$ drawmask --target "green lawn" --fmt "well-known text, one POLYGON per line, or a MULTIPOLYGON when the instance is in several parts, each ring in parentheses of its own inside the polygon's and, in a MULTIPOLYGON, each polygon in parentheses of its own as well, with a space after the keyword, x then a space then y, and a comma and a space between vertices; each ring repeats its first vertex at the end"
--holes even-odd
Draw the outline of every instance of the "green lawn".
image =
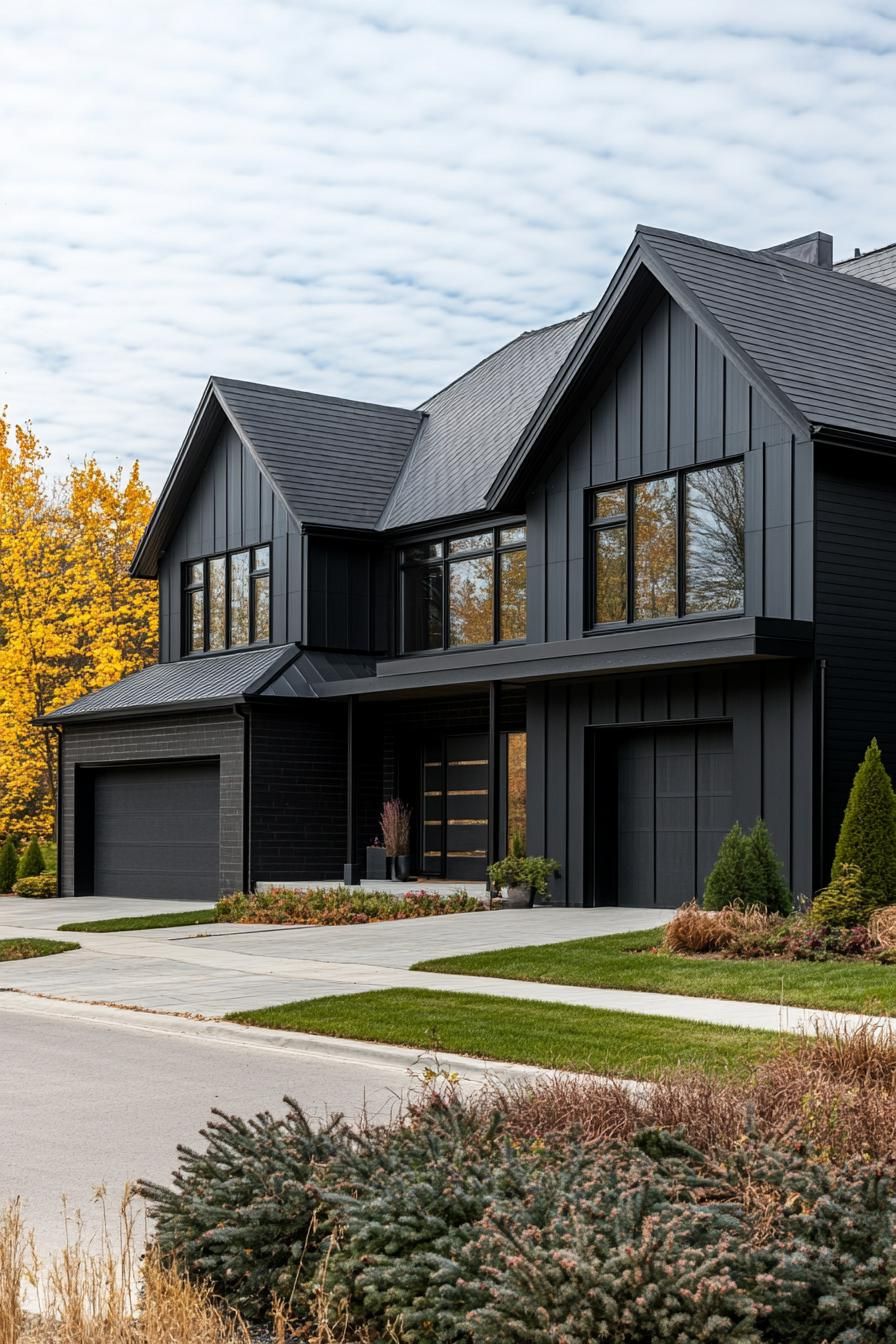
POLYGON ((662 928, 648 931, 421 961, 411 969, 453 974, 495 976, 500 978, 765 1002, 831 1010, 896 1012, 896 968, 858 959, 817 962, 767 959, 743 961, 690 958, 648 951, 661 943, 662 928))
POLYGON ((188 910, 145 916, 125 917, 93 921, 68 923, 58 926, 59 931, 84 932, 94 933, 130 931, 151 928, 164 928, 208 924, 217 922, 214 908, 205 910, 188 910))
POLYGON ((24 938, 16 939, 0 940, 0 962, 21 960, 51 955, 71 950, 77 950, 80 945, 74 942, 24 938))
POLYGON ((746 1074, 757 1061, 771 1053, 781 1041, 777 1033, 635 1014, 466 993, 409 989, 391 989, 284 1004, 269 1008, 231 1014, 228 1020, 255 1026, 315 1033, 416 1047, 431 1052, 449 1052, 557 1068, 584 1070, 633 1078, 649 1077, 674 1066, 695 1066, 714 1074, 746 1074))

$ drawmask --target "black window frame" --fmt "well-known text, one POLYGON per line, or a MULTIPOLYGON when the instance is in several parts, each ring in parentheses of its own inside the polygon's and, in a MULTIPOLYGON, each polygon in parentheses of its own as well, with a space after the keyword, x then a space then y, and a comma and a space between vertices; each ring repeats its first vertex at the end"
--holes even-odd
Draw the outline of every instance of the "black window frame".
MULTIPOLYGON (((720 608, 713 611, 687 613, 686 608, 686 479, 693 473, 740 465, 745 472, 745 456, 739 456, 691 464, 685 467, 657 472, 623 481, 608 481, 588 488, 584 495, 584 520, 586 535, 585 560, 588 570, 584 586, 585 598, 583 634, 590 635, 627 629, 742 616, 745 610, 746 592, 741 606, 734 608, 720 608), (674 478, 676 485, 676 615, 635 619, 635 522, 634 501, 636 487, 647 482, 674 478), (598 622, 596 607, 596 538, 598 533, 624 524, 627 528, 626 547, 626 616, 624 620, 598 622), (602 493, 625 490, 626 512, 601 519, 595 518, 595 499, 602 493)), ((743 508, 746 513, 746 495, 743 508)))
POLYGON ((526 635, 511 639, 500 639, 501 593, 501 557, 505 554, 522 551, 529 552, 526 519, 511 519, 479 526, 471 525, 464 529, 405 541, 398 549, 398 618, 397 643, 401 656, 415 656, 440 655, 447 652, 468 651, 500 645, 504 647, 526 643, 526 635), (492 640, 473 644, 451 644, 450 639, 450 566, 454 563, 493 556, 492 585, 492 640), (405 577, 408 572, 437 568, 441 570, 441 609, 442 643, 434 648, 409 649, 405 646, 406 588, 405 577), (464 538, 487 534, 491 535, 491 546, 450 554, 450 544, 464 538), (406 560, 406 554, 416 546, 441 546, 441 554, 425 560, 406 560), (520 542, 500 543, 501 532, 523 528, 524 537, 520 542))
POLYGON ((261 542, 253 545, 238 547, 228 551, 216 551, 208 555, 194 557, 182 563, 182 657, 207 657, 272 644, 271 608, 272 542, 261 542), (232 643, 231 597, 231 557, 249 554, 248 596, 249 610, 249 642, 236 644, 232 643), (211 561, 224 559, 225 575, 224 612, 225 618, 225 643, 223 647, 209 648, 210 618, 209 568, 211 561), (255 626, 255 596, 257 581, 263 578, 268 580, 268 635, 259 638, 255 626), (190 594, 199 591, 203 593, 203 648, 193 648, 190 594), (266 567, 258 564, 257 553, 266 550, 268 558, 266 567), (192 578, 192 569, 198 565, 202 565, 202 579, 197 581, 192 578))

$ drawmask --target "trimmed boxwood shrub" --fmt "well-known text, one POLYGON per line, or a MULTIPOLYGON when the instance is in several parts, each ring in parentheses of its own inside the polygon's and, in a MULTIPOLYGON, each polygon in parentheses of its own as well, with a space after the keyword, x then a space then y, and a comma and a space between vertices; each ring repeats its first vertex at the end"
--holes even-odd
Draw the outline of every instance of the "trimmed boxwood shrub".
POLYGON ((13 890, 16 895, 24 897, 41 898, 49 898, 57 896, 57 879, 55 873, 42 873, 34 876, 22 877, 15 882, 13 890))

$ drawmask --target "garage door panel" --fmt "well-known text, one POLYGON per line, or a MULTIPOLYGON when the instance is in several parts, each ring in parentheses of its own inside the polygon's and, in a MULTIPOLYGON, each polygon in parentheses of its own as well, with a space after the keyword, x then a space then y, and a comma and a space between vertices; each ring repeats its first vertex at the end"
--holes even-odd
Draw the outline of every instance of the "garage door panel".
POLYGON ((94 893, 98 895, 171 898, 191 900, 216 899, 219 888, 219 771, 217 763, 195 762, 101 770, 94 776, 94 893))

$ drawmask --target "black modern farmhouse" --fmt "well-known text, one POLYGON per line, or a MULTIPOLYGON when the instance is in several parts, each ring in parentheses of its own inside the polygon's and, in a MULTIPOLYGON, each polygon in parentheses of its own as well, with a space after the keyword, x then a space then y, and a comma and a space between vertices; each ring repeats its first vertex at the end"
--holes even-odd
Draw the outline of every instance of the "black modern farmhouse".
POLYGON ((61 731, 61 893, 206 898, 263 882, 358 878, 384 799, 399 796, 413 809, 412 872, 422 879, 475 882, 518 832, 530 853, 556 858, 555 903, 672 905, 697 894, 729 825, 765 816, 794 890, 812 891, 823 879, 854 769, 873 734, 896 766, 896 247, 833 264, 831 237, 818 233, 756 253, 640 227, 595 311, 516 338, 413 411, 220 378, 210 379, 131 567, 158 584, 160 663, 47 716, 61 731))

